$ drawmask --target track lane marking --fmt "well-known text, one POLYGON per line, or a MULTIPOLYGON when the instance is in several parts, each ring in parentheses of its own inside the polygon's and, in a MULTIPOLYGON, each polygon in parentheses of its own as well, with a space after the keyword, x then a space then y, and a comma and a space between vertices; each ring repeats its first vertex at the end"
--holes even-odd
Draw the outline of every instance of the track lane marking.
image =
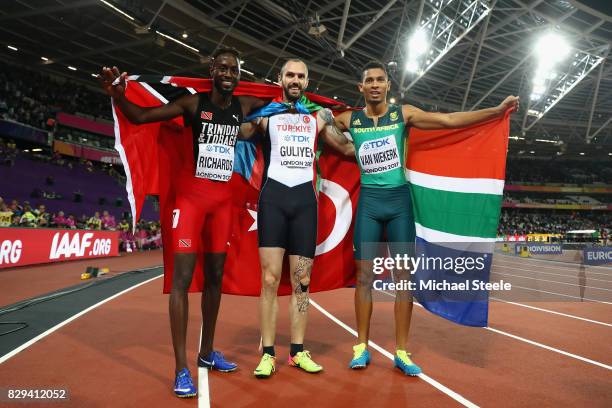
POLYGON ((552 283, 570 286, 583 287, 581 288, 593 289, 597 290, 612 291, 612 289, 604 288, 600 288, 592 286, 583 285, 571 283, 555 281, 551 280, 542 279, 531 277, 526 276, 509 274, 500 272, 492 271, 491 274, 495 274, 500 275, 520 278, 552 283))
MULTIPOLYGON (((210 393, 208 375, 208 368, 198 367, 198 408, 210 408, 210 393)), ((201 345, 202 337, 203 323, 202 323, 200 332, 199 345, 201 345)))
POLYGON ((10 352, 0 357, 0 364, 15 356, 15 355, 28 348, 40 340, 56 331, 62 327, 102 305, 116 298, 141 286, 151 282, 164 276, 162 272, 160 275, 134 285, 103 300, 89 307, 54 326, 23 344, 14 349, 10 352))
MULTIPOLYGON (((577 278, 579 274, 563 274, 547 272, 540 271, 538 270, 521 268, 507 265, 500 265, 495 263, 492 264, 492 268, 502 268, 515 270, 520 271, 524 271, 533 273, 538 274, 552 275, 570 278, 577 278)), ((612 285, 612 280, 600 279, 589 277, 586 281, 594 281, 611 283, 612 285)), ((577 269, 576 272, 580 272, 577 269)))
MULTIPOLYGON (((482 327, 482 329, 488 330, 517 340, 525 342, 532 345, 552 351, 565 356, 569 357, 591 364, 610 370, 612 370, 612 366, 584 357, 559 349, 525 338, 497 329, 488 326, 486 327, 482 327)), ((419 303, 415 301, 414 304, 424 310, 426 309, 419 303)), ((380 291, 390 296, 395 298, 396 296, 386 291, 380 291)))
POLYGON ((542 311, 548 313, 562 316, 580 320, 585 321, 591 323, 612 327, 612 324, 590 319, 574 315, 563 313, 548 309, 542 308, 537 307, 516 302, 509 301, 494 297, 490 296, 491 299, 502 302, 518 306, 535 310, 542 311))
MULTIPOLYGON (((418 377, 466 407, 474 408, 478 408, 478 406, 459 394, 423 373, 420 373, 418 377)), ((354 336, 357 337, 357 332, 349 326, 337 318, 313 300, 311 298, 309 303, 331 320, 346 330, 354 336)), ((389 359, 393 361, 394 359, 394 355, 371 340, 369 340, 369 345, 389 359)))

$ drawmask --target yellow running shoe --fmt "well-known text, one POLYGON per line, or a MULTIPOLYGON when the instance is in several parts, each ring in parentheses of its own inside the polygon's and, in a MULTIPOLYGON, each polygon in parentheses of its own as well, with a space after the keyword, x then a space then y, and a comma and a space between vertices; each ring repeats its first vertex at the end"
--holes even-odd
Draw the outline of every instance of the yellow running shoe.
POLYGON ((360 343, 360 344, 353 346, 353 358, 349 364, 349 368, 354 369, 365 368, 370 362, 370 354, 365 343, 360 343))
POLYGON ((269 378, 275 370, 275 357, 265 352, 262 357, 260 363, 254 371, 254 375, 258 378, 269 378))
POLYGON ((401 370, 405 374, 411 376, 415 376, 420 375, 422 371, 420 367, 415 364, 411 359, 411 353, 407 353, 405 350, 397 350, 394 360, 395 366, 401 370))
POLYGON ((309 373, 317 373, 323 370, 323 367, 315 363, 311 358, 309 351, 305 351, 299 352, 293 357, 289 356, 288 361, 289 365, 295 367, 300 368, 309 373))

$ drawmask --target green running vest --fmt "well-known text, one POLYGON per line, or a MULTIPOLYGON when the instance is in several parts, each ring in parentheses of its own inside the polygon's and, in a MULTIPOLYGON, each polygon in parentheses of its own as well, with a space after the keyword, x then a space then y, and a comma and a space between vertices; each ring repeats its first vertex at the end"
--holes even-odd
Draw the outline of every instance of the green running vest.
POLYGON ((362 186, 371 187, 387 188, 400 186, 407 183, 405 175, 405 145, 406 131, 401 106, 389 104, 387 113, 378 119, 378 127, 374 126, 373 119, 367 117, 364 110, 352 111, 349 131, 354 141, 357 160, 360 169, 362 186))

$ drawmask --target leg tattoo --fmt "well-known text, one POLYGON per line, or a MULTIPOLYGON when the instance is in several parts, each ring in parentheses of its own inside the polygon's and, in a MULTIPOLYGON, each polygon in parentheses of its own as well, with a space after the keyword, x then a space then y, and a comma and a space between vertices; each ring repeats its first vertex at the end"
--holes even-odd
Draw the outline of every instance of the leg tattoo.
POLYGON ((294 278, 296 282, 294 293, 296 294, 297 306, 299 312, 304 313, 307 311, 309 303, 308 291, 309 287, 312 262, 311 259, 300 256, 294 273, 294 278))

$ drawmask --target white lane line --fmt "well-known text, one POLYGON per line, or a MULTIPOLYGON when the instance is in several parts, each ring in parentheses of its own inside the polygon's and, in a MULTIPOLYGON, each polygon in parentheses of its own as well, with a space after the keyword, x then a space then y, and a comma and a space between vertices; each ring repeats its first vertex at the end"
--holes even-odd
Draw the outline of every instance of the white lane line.
MULTIPOLYGON (((593 360, 574 354, 540 343, 506 332, 490 327, 484 327, 482 328, 499 334, 504 335, 517 340, 522 341, 535 346, 549 350, 581 361, 601 367, 612 371, 612 366, 593 360)), ((395 295, 385 291, 381 291, 390 296, 395 297, 395 295)), ((415 301, 414 304, 424 309, 422 305, 415 301)))
POLYGON ((130 287, 97 303, 78 313, 63 321, 25 343, 6 354, 0 357, 0 365, 17 354, 31 346, 40 340, 80 317, 106 303, 122 295, 163 276, 163 273, 161 275, 154 277, 130 287))
MULTIPOLYGON (((198 408, 210 408, 210 396, 208 374, 209 369, 198 366, 198 408)), ((203 323, 202 323, 200 332, 199 345, 201 345, 202 335, 203 323)))
POLYGON ((593 360, 574 354, 540 343, 518 336, 496 329, 489 327, 485 327, 487 330, 510 337, 517 340, 525 342, 529 344, 549 350, 581 361, 601 367, 612 371, 612 366, 593 360))
POLYGON ((536 280, 537 281, 553 283, 558 284, 572 286, 581 287, 589 289, 601 290, 608 291, 612 291, 612 289, 601 288, 592 286, 581 285, 577 284, 562 282, 537 278, 525 276, 509 274, 493 271, 492 270, 491 274, 503 275, 504 276, 516 277, 526 279, 536 280))
MULTIPOLYGON (((539 265, 527 264, 519 262, 515 262, 504 260, 494 259, 493 264, 500 263, 505 266, 514 266, 518 265, 527 267, 531 267, 539 269, 551 269, 559 272, 562 271, 573 272, 577 275, 580 270, 580 265, 576 264, 576 267, 570 268, 551 266, 539 265)), ((585 274, 594 275, 599 275, 607 277, 612 277, 612 274, 596 272, 591 271, 585 266, 584 270, 585 274)), ((569 274, 568 276, 576 276, 573 274, 569 274)))
MULTIPOLYGON (((520 262, 524 261, 543 262, 553 263, 562 265, 563 268, 568 268, 579 267, 583 264, 577 263, 573 263, 564 261, 552 260, 541 259, 529 258, 519 258, 512 255, 506 255, 496 252, 494 253, 508 259, 504 260, 511 261, 516 261, 520 262)), ((607 266, 587 265, 583 265, 588 269, 594 269, 592 268, 607 270, 612 272, 612 267, 607 266)), ((610 276, 610 274, 598 273, 610 276)))
POLYGON ((512 287, 514 288, 518 288, 526 290, 538 292, 550 294, 559 296, 572 298, 575 299, 586 300, 599 303, 608 304, 612 305, 612 303, 610 302, 595 299, 586 297, 581 297, 564 294, 537 289, 520 286, 513 283, 512 282, 512 287))
MULTIPOLYGON (((578 273, 574 274, 562 274, 547 272, 540 271, 538 270, 521 268, 507 265, 500 265, 494 262, 492 265, 493 268, 502 268, 516 270, 524 271, 539 274, 559 276, 570 278, 575 279, 573 278, 578 278, 578 273)), ((612 284, 612 280, 600 279, 589 277, 585 279, 589 281, 607 282, 612 284)), ((576 272, 580 272, 577 269, 576 272)))
POLYGON ((612 324, 590 319, 585 318, 548 309, 542 308, 537 307, 516 302, 509 301, 494 297, 490 295, 490 298, 497 301, 535 310, 557 315, 567 317, 605 326, 612 327, 612 324))
MULTIPOLYGON (((425 374, 421 373, 418 377, 455 400, 464 406, 472 408, 477 408, 478 406, 452 390, 425 374)), ((323 308, 311 298, 309 303, 312 305, 327 317, 357 338, 357 332, 323 308)), ((377 344, 370 340, 369 345, 376 350, 391 360, 394 360, 394 355, 377 344)))

